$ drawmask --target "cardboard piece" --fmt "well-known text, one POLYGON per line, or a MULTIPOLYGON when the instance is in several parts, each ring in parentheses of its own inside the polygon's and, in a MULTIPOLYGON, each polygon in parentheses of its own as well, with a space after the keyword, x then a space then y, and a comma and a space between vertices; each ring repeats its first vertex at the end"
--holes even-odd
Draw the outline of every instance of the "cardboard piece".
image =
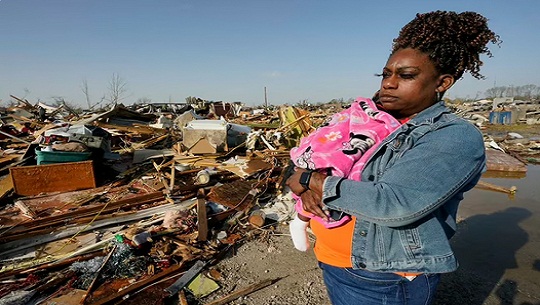
POLYGON ((218 150, 217 146, 212 144, 208 139, 202 138, 193 145, 189 150, 190 153, 195 154, 209 154, 216 153, 219 151, 218 150))
POLYGON ((227 122, 219 120, 195 120, 188 123, 183 129, 183 144, 189 152, 194 153, 195 149, 199 153, 211 153, 228 151, 227 140, 227 122), (199 145, 200 140, 205 140, 206 142, 201 142, 199 145))

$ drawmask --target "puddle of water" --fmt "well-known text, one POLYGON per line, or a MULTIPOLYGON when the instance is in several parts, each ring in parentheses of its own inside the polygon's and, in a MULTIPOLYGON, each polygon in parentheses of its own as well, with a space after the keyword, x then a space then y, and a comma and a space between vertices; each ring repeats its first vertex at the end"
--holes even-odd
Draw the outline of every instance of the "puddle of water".
POLYGON ((529 165, 526 173, 496 172, 488 172, 484 174, 481 180, 489 183, 507 188, 514 186, 518 188, 515 196, 510 197, 504 193, 480 189, 478 187, 465 194, 465 198, 461 204, 459 212, 461 217, 466 217, 476 214, 488 214, 507 209, 509 207, 519 207, 528 210, 532 213, 538 213, 540 208, 539 199, 540 201, 540 166, 529 165))
MULTIPOLYGON (((456 236, 452 240, 453 247, 460 263, 461 269, 482 278, 482 283, 477 291, 491 291, 491 298, 503 300, 500 296, 494 295, 503 283, 511 283, 518 288, 505 298, 520 302, 511 304, 521 304, 521 302, 540 299, 540 166, 529 165, 525 176, 502 173, 496 175, 489 173, 482 178, 483 181, 508 188, 514 186, 518 188, 514 197, 504 193, 476 188, 467 193, 459 208, 458 215, 461 220, 456 236)), ((493 304, 488 301, 484 304, 493 304)))

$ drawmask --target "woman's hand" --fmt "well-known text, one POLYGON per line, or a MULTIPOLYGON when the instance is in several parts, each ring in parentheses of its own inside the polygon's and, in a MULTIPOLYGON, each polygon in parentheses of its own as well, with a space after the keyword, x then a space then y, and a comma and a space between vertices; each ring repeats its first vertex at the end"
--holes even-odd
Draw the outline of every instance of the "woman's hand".
POLYGON ((329 222, 329 216, 325 213, 326 211, 324 204, 322 203, 322 199, 320 195, 315 192, 311 190, 309 190, 301 194, 302 204, 305 211, 320 217, 325 220, 329 222))
POLYGON ((302 198, 303 208, 305 211, 311 213, 324 219, 328 220, 328 216, 324 212, 325 207, 322 201, 322 187, 326 176, 322 174, 317 172, 313 172, 311 177, 309 186, 309 190, 306 190, 304 186, 299 183, 301 174, 307 170, 300 168, 296 168, 295 171, 289 178, 286 182, 286 184, 291 190, 294 193, 302 198))

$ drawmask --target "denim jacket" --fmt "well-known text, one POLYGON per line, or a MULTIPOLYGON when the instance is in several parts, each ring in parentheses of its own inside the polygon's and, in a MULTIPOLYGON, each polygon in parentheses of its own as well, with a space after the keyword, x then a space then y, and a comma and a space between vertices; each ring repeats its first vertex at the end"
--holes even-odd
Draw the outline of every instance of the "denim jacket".
POLYGON ((345 212, 357 217, 354 230, 351 259, 353 268, 384 272, 411 272, 434 273, 450 272, 457 269, 458 263, 448 241, 456 231, 456 216, 459 203, 463 198, 463 193, 471 189, 478 181, 485 168, 485 149, 481 132, 473 125, 451 113, 441 101, 421 112, 386 138, 368 161, 362 173, 361 182, 330 176, 325 179, 323 190, 323 203, 330 208, 345 212))

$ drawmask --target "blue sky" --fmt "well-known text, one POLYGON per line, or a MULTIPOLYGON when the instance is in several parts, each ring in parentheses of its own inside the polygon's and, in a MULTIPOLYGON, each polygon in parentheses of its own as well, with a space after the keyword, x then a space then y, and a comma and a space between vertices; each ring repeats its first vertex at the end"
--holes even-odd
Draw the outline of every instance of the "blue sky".
POLYGON ((10 94, 28 99, 32 104, 38 101, 51 102, 53 96, 59 96, 76 105, 87 105, 80 86, 87 81, 92 104, 109 94, 108 86, 113 74, 117 73, 126 83, 125 105, 144 97, 156 102, 184 102, 187 96, 196 96, 207 100, 240 101, 248 105, 261 105, 264 101, 264 87, 267 87, 269 104, 292 104, 305 99, 313 103, 326 102, 334 98, 369 96, 378 89, 380 79, 373 75, 380 72, 388 56, 392 42, 401 28, 419 12, 436 10, 477 11, 490 19, 490 26, 503 40, 501 47, 491 46, 494 58, 484 58, 485 64, 481 72, 487 79, 480 81, 466 75, 447 95, 451 97, 474 97, 495 85, 502 86, 533 84, 540 86, 540 16, 540 1, 456 0, 402 1, 234 0, 164 1, 149 0, 0 0, 0 98, 5 106, 10 94))

